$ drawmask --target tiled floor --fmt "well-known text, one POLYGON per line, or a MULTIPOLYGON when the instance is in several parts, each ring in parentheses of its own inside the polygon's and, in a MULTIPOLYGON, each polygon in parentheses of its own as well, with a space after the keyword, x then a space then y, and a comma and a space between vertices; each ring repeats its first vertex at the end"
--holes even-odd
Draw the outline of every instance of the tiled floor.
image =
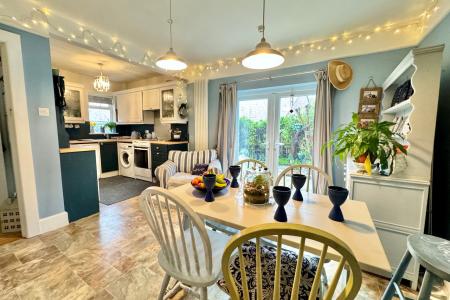
MULTIPOLYGON (((62 229, 31 239, 24 239, 0 246, 0 299, 156 299, 163 274, 156 259, 159 246, 152 236, 142 213, 140 212, 137 199, 133 198, 110 206, 101 205, 100 214, 77 221, 62 229)), ((379 299, 386 284, 386 280, 364 273, 364 281, 358 299, 379 299)), ((209 299, 228 299, 221 291, 214 287, 210 290, 209 299)))

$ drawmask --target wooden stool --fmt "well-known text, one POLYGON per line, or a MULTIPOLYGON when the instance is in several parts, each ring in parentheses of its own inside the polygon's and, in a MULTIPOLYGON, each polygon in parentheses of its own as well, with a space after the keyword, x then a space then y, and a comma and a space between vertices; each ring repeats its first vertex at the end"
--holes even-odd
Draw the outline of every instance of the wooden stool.
POLYGON ((383 300, 390 300, 396 292, 400 299, 405 299, 400 289, 399 285, 400 281, 404 274, 412 257, 414 257, 426 270, 419 294, 417 300, 429 300, 433 284, 440 279, 450 281, 450 241, 429 235, 417 234, 408 236, 407 241, 407 249, 397 269, 389 283, 382 297, 383 300))

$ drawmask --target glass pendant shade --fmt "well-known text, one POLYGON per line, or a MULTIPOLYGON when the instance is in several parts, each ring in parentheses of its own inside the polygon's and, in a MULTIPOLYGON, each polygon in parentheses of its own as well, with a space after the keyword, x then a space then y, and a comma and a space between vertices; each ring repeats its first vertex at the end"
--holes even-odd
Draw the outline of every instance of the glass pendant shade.
POLYGON ((276 67, 280 65, 284 62, 285 58, 278 50, 272 49, 270 44, 265 41, 265 38, 262 38, 260 43, 258 43, 255 49, 247 54, 245 58, 242 61, 242 65, 247 68, 252 69, 268 69, 276 67))
POLYGON ((160 68, 167 70, 179 71, 184 69, 187 68, 187 64, 184 61, 184 60, 177 56, 175 52, 174 52, 172 48, 170 48, 170 50, 156 61, 156 65, 160 68))

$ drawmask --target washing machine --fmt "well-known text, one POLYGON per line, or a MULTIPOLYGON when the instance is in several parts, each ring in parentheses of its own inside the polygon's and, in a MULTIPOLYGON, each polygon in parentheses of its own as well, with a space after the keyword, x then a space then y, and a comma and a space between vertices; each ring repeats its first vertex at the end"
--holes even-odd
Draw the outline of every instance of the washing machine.
POLYGON ((118 143, 118 151, 119 171, 119 175, 133 178, 135 177, 134 166, 134 148, 132 144, 133 143, 118 143))

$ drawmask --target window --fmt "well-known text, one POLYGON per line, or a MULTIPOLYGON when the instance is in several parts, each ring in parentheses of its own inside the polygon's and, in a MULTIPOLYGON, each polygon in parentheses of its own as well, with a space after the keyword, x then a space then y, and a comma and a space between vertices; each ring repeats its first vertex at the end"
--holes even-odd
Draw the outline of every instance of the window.
POLYGON ((238 144, 236 148, 238 159, 251 158, 265 162, 273 174, 279 174, 286 166, 294 164, 312 164, 313 136, 315 101, 315 83, 287 86, 240 91, 238 93, 238 144))
MULTIPOLYGON (((115 122, 115 110, 112 97, 106 96, 88 95, 88 105, 89 119, 91 123, 91 133, 104 133, 105 131, 104 125, 109 122, 115 122)), ((106 131, 109 132, 107 127, 106 131)))

